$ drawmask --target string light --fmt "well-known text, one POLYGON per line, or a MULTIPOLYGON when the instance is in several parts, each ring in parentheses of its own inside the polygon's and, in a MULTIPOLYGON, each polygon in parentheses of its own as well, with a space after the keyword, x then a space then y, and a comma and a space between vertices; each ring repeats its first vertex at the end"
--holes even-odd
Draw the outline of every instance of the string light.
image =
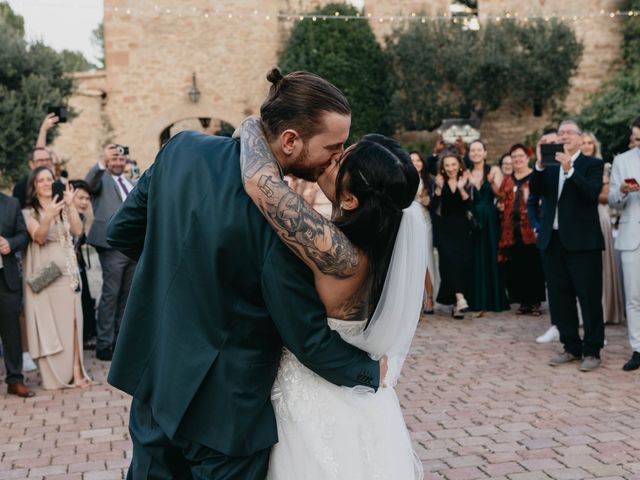
MULTIPOLYGON (((388 22, 420 21, 423 25, 430 21, 452 21, 460 24, 460 18, 466 18, 446 12, 442 14, 430 15, 422 15, 412 12, 406 15, 384 16, 376 16, 369 12, 364 15, 359 14, 353 15, 342 15, 338 10, 330 15, 289 13, 263 14, 264 20, 268 21, 274 18, 285 21, 302 21, 309 19, 313 21, 340 20, 346 21, 353 20, 372 20, 381 23, 388 22)), ((467 18, 473 18, 479 21, 483 20, 528 22, 532 20, 543 20, 547 22, 553 19, 578 21, 582 19, 599 18, 608 18, 613 19, 623 17, 634 17, 640 15, 640 11, 633 10, 623 11, 607 11, 602 9, 596 12, 558 15, 528 14, 522 14, 518 12, 506 12, 502 15, 471 15, 467 18)), ((123 15, 132 16, 165 16, 176 15, 180 17, 191 15, 202 16, 207 19, 213 16, 232 18, 258 18, 259 13, 257 9, 246 13, 215 10, 215 12, 200 10, 196 7, 178 8, 170 8, 160 9, 156 3, 152 12, 146 12, 142 10, 112 8, 112 12, 123 15)), ((467 23, 463 20, 463 25, 467 23)))

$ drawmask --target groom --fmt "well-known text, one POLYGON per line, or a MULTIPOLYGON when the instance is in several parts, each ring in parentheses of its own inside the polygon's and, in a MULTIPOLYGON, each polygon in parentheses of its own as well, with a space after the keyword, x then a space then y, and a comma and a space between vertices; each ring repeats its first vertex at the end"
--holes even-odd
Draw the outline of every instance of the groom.
MULTIPOLYGON (((110 222, 107 235, 110 244, 138 263, 109 374, 109 383, 133 396, 129 425, 133 446, 133 457, 127 479, 185 478, 227 480, 263 479, 267 472, 270 448, 278 439, 270 395, 284 345, 305 365, 336 385, 364 385, 377 389, 387 366, 371 359, 365 353, 348 344, 328 328, 325 311, 316 293, 311 271, 287 249, 245 193, 241 181, 238 140, 183 131, 168 142, 110 222)), ((350 105, 336 86, 313 74, 299 71, 281 78, 275 69, 268 78, 274 83, 261 109, 262 120, 277 136, 271 147, 283 170, 312 181, 340 154, 350 129, 350 105)))

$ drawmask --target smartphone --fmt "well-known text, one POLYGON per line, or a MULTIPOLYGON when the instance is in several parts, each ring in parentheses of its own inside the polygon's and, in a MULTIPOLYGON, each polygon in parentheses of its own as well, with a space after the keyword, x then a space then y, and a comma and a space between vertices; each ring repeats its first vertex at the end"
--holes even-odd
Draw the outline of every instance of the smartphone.
POLYGON ((129 155, 129 147, 127 146, 121 145, 117 145, 116 147, 119 155, 120 155, 124 156, 129 155))
POLYGON ((555 159, 556 153, 564 152, 564 146, 561 144, 540 144, 541 155, 541 159, 543 166, 559 165, 559 162, 555 159))
POLYGON ((634 178, 627 178, 624 180, 627 185, 635 187, 639 185, 638 181, 634 178))
POLYGON ((64 196, 65 186, 62 182, 58 181, 55 181, 52 185, 52 194, 53 200, 54 202, 58 202, 62 200, 64 196))
POLYGON ((66 108, 62 106, 50 106, 47 110, 47 114, 54 113, 59 119, 59 123, 66 123, 68 118, 68 113, 66 108))

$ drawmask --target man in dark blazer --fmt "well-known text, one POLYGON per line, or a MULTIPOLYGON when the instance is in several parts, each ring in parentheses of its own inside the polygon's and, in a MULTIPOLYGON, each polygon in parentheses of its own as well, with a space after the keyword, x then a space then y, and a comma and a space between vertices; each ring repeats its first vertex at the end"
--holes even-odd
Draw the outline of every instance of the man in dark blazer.
POLYGON ((548 364, 555 366, 580 360, 580 370, 589 371, 600 367, 600 352, 604 342, 604 328, 602 304, 602 252, 604 245, 597 209, 599 195, 602 188, 603 162, 599 159, 583 155, 580 151, 582 131, 574 121, 563 121, 558 130, 558 141, 564 145, 564 152, 556 154, 557 164, 544 166, 539 157, 530 184, 531 193, 542 197, 541 225, 537 240, 542 256, 547 282, 552 323, 558 327, 565 352, 552 358, 548 364), (584 329, 584 339, 580 338, 576 296, 580 304, 584 329))
MULTIPOLYGON (((324 378, 338 385, 378 387, 386 371, 384 362, 376 362, 329 330, 325 310, 315 290, 312 272, 284 245, 243 190, 240 171, 239 140, 183 131, 163 146, 152 167, 144 174, 108 227, 108 242, 128 256, 139 260, 108 379, 112 385, 132 395, 130 427, 134 454, 127 478, 209 478, 219 480, 256 480, 265 478, 271 446, 277 442, 277 430, 270 395, 284 345, 304 364, 324 378)), ((286 145, 274 153, 285 173, 304 166, 311 181, 339 155, 349 132, 350 108, 341 92, 318 76, 298 72, 285 77, 289 86, 314 87, 303 93, 311 113, 304 117, 285 100, 279 104, 284 111, 274 109, 279 140, 288 135, 286 145), (294 129, 303 125, 321 129, 306 138, 294 129), (324 117, 330 114, 339 116, 338 134, 324 117), (335 114, 331 102, 344 106, 335 114)), ((262 119, 268 113, 263 104, 262 119)))
POLYGON ((91 189, 94 219, 86 241, 97 249, 102 271, 103 283, 98 309, 96 327, 96 359, 107 361, 111 360, 117 332, 123 316, 135 268, 135 262, 107 244, 106 233, 107 225, 112 216, 135 187, 124 174, 126 158, 117 144, 108 144, 104 150, 103 157, 89 172, 85 179, 91 189))
POLYGON ((0 192, 0 337, 2 341, 4 359, 6 371, 6 382, 8 386, 8 393, 17 395, 21 397, 30 397, 34 395, 24 384, 24 378, 22 374, 22 357, 21 334, 19 319, 22 295, 22 279, 18 260, 15 254, 27 246, 29 238, 18 200, 7 196, 0 192))

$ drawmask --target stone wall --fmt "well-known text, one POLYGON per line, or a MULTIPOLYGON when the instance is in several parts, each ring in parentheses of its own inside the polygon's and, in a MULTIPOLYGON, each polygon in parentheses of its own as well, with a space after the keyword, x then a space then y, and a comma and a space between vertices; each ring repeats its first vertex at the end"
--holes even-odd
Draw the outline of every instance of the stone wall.
MULTIPOLYGON (((173 0, 104 0, 107 72, 79 78, 80 88, 70 103, 83 113, 69 125, 63 127, 55 146, 60 156, 70 158, 69 170, 85 172, 95 160, 105 136, 101 114, 105 114, 113 126, 113 140, 130 146, 132 158, 137 159, 143 168, 152 162, 159 147, 160 133, 169 126, 186 122, 196 125, 197 117, 212 117, 212 125, 222 120, 236 126, 245 116, 257 113, 268 88, 265 73, 275 64, 292 22, 285 19, 266 18, 266 14, 309 11, 327 1, 307 0, 218 0, 194 0, 188 4, 200 11, 208 7, 212 15, 168 15, 159 13, 182 4, 173 0), (195 71, 201 96, 196 104, 187 97, 195 71), (215 14, 214 7, 221 11, 249 14, 253 18, 223 17, 215 14), (88 90, 94 93, 106 91, 106 106, 99 95, 87 95, 88 90)), ((568 109, 576 109, 612 71, 611 64, 619 55, 621 19, 597 18, 575 22, 576 32, 585 44, 584 56, 567 102, 568 109)), ((595 12, 621 8, 622 0, 566 0, 562 2, 539 0, 479 0, 480 15, 501 15, 508 11, 568 15, 578 12, 595 12)), ((488 115, 482 126, 482 133, 495 155, 549 121, 545 118, 535 118, 531 111, 514 112, 508 107, 488 115)), ((448 0, 367 0, 364 13, 387 16, 414 13, 441 14, 447 10, 448 0)), ((380 41, 396 24, 387 20, 383 22, 372 21, 372 27, 380 41)))

